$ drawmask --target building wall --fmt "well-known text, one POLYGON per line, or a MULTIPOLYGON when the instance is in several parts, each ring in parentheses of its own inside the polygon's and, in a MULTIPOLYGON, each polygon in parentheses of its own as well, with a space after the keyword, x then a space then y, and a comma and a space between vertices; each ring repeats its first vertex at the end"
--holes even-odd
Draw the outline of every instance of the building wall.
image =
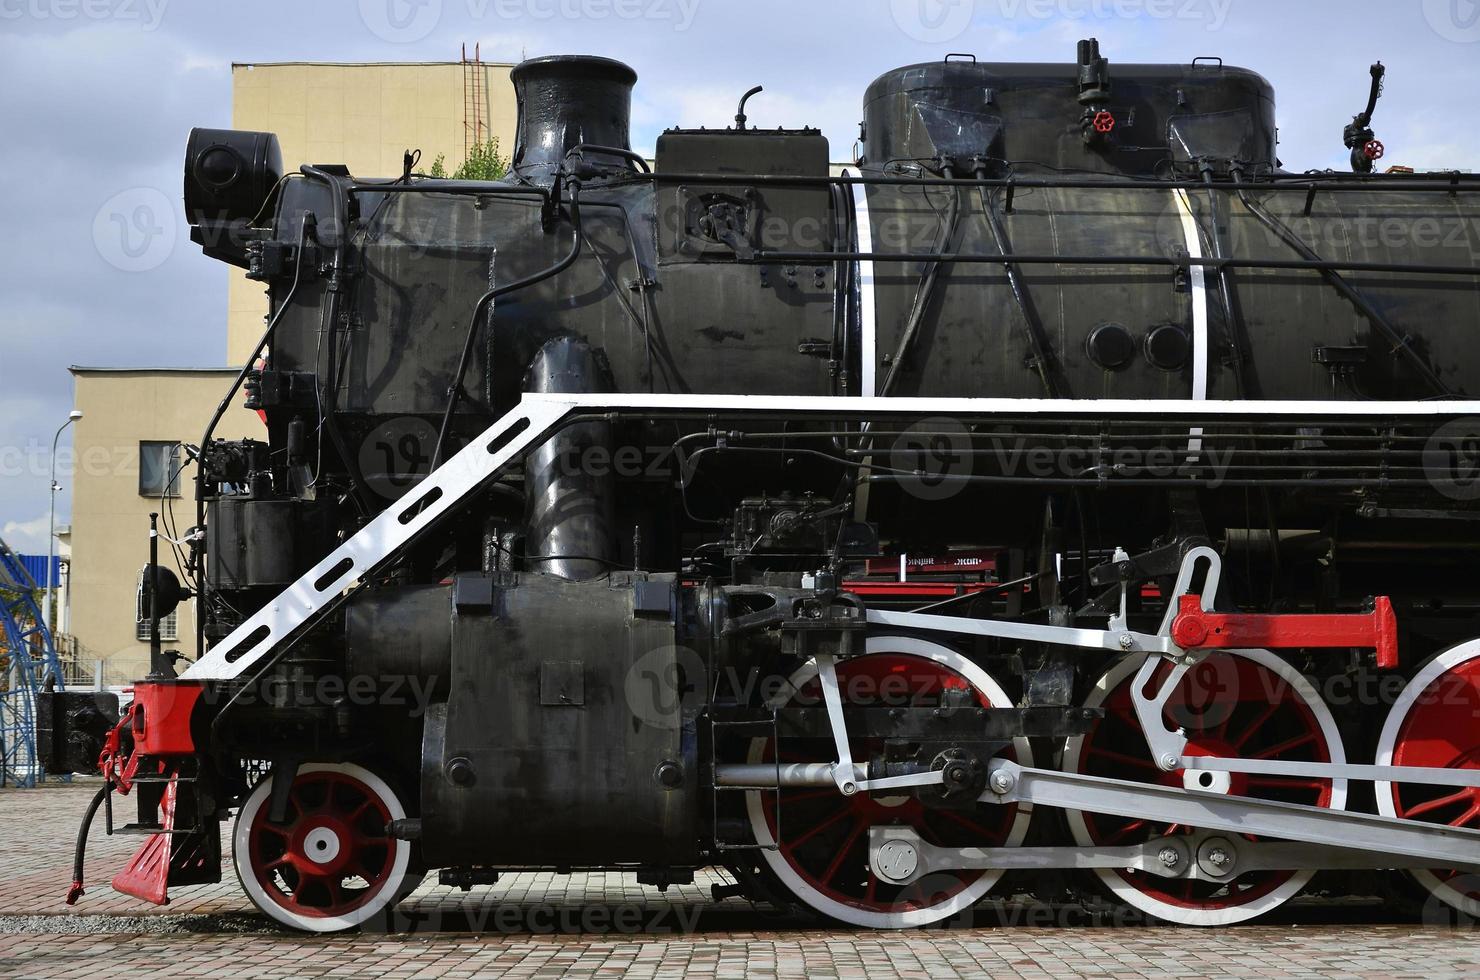
MULTIPOLYGON (((234 369, 182 370, 118 370, 74 368, 75 406, 85 414, 73 427, 75 468, 72 483, 70 632, 79 640, 83 660, 103 659, 109 684, 143 676, 148 671, 148 643, 135 639, 135 593, 139 569, 147 562, 149 513, 162 512, 159 498, 139 494, 139 443, 143 441, 198 443, 211 414, 237 373, 234 369)), ((256 414, 236 406, 226 412, 215 434, 228 440, 261 435, 264 429, 256 414)), ((176 538, 194 524, 193 465, 182 470, 179 497, 171 498, 176 538)), ((178 614, 179 649, 193 653, 194 618, 188 603, 183 603, 178 614)), ((166 543, 161 541, 161 563, 174 568, 166 543)))
MULTIPOLYGON (((440 153, 450 173, 462 163, 469 110, 465 108, 464 65, 455 63, 320 64, 316 63, 233 64, 233 128, 273 132, 279 137, 285 170, 294 171, 302 164, 344 163, 355 176, 394 177, 402 172, 404 151, 421 149, 419 170, 426 172, 440 153)), ((227 363, 244 363, 261 335, 268 306, 263 285, 249 281, 238 268, 230 271, 227 352, 227 363)), ((483 64, 481 110, 484 138, 497 137, 503 154, 512 152, 517 108, 509 78, 510 64, 483 64)))

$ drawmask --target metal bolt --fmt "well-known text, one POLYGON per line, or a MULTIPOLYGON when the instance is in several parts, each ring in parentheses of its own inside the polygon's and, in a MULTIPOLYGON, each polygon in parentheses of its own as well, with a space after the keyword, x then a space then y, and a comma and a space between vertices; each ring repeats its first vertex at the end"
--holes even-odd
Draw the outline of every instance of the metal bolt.
POLYGON ((858 787, 855 783, 851 782, 845 782, 840 785, 840 790, 844 796, 849 796, 855 795, 858 791, 858 787))
POLYGON ((1128 651, 1133 648, 1134 642, 1133 637, 1129 634, 1122 634, 1119 638, 1119 644, 1122 650, 1126 650, 1128 651))
POLYGON ((1162 864, 1168 868, 1172 868, 1178 865, 1181 859, 1177 849, 1170 847, 1164 847, 1159 852, 1158 857, 1162 864))
POLYGON ((991 775, 990 780, 991 787, 995 793, 1001 794, 1005 794, 1011 790, 1015 784, 1015 780, 1012 774, 1005 770, 998 770, 991 775))
POLYGON ((1180 761, 1178 757, 1171 754, 1162 756, 1161 763, 1162 768, 1168 771, 1176 770, 1179 766, 1180 761))
POLYGON ((1220 869, 1226 867, 1231 861, 1231 857, 1223 848, 1214 848, 1209 852, 1208 857, 1209 862, 1220 869))

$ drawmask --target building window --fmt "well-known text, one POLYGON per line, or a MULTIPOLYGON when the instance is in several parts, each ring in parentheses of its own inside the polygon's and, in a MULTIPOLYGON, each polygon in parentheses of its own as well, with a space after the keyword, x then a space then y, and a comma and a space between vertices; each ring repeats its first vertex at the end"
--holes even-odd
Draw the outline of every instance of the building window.
POLYGON ((179 497, 180 467, 178 461, 180 444, 176 442, 152 442, 146 441, 139 444, 139 493, 143 496, 162 497, 179 497))
MULTIPOLYGON (((145 586, 145 569, 140 569, 136 585, 136 639, 147 643, 151 638, 151 627, 148 601, 145 586)), ((178 641, 178 608, 160 619, 160 640, 165 641, 178 641)))

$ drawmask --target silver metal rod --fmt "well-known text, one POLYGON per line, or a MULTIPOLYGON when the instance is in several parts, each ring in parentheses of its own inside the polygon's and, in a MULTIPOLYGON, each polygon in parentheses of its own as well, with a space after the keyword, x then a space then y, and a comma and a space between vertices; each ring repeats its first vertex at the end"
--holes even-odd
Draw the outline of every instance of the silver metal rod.
POLYGON ((1280 776, 1350 779, 1472 787, 1480 787, 1480 769, 1460 769, 1327 763, 1188 756, 1180 758, 1181 766, 1187 769, 1280 776))
POLYGON ((1433 867, 1468 866, 1480 859, 1480 832, 1368 814, 1283 803, 1024 767, 1005 760, 992 761, 990 786, 1008 785, 1004 793, 987 792, 979 798, 986 803, 1023 802, 1179 824, 1200 828, 1423 858, 1433 867), (993 781, 1002 772, 1008 779, 993 781))

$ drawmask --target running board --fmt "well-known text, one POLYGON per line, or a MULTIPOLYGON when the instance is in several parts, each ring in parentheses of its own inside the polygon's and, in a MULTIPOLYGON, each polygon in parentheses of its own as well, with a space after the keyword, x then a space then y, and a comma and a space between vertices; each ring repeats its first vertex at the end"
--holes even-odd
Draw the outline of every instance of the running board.
POLYGON ((1337 848, 1424 859, 1428 867, 1471 867, 1480 862, 1480 831, 1354 812, 1183 789, 1019 766, 1007 760, 992 760, 988 782, 991 789, 979 798, 987 803, 1026 803, 1197 827, 1204 830, 1333 846, 1337 848))

